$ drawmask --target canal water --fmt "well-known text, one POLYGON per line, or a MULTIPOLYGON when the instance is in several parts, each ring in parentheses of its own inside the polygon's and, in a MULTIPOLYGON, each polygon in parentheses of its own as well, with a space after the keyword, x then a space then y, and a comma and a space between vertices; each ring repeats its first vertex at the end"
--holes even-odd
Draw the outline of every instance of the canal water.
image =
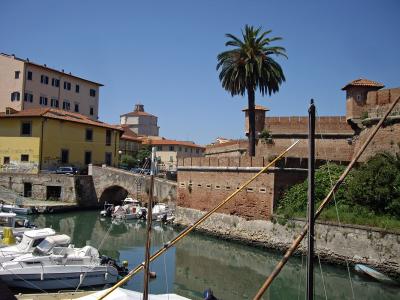
MULTIPOLYGON (((202 299, 203 290, 211 288, 219 299, 227 300, 252 299, 266 277, 270 273, 281 256, 277 253, 222 240, 194 232, 182 240, 166 254, 152 263, 151 270, 157 272, 157 278, 150 281, 150 293, 175 293, 193 299, 202 299)), ((127 223, 113 224, 110 219, 100 218, 98 210, 57 214, 38 215, 30 217, 38 227, 51 227, 58 232, 69 235, 76 247, 90 245, 99 248, 100 253, 114 258, 120 261, 128 260, 130 269, 141 263, 144 259, 145 231, 145 223, 137 221, 127 223)), ((289 262, 267 292, 263 299, 305 299, 305 283, 306 262, 305 258, 293 257, 289 262)), ((322 264, 321 268, 316 264, 315 274, 316 299, 353 299, 349 277, 348 273, 345 268, 322 264)), ((369 281, 359 277, 355 273, 350 273, 355 299, 400 299, 400 289, 383 285, 373 281, 369 281)), ((152 232, 152 252, 156 251, 165 243, 178 234, 177 230, 170 226, 155 225, 152 232)), ((143 273, 141 272, 128 282, 125 288, 137 291, 142 291, 143 285, 143 273)))

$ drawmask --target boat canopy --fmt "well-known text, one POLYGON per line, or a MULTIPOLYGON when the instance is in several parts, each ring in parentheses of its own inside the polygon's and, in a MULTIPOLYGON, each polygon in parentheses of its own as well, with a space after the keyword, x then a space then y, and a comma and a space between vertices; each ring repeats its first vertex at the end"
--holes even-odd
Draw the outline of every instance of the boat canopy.
POLYGON ((54 247, 59 246, 65 246, 70 244, 71 240, 71 238, 67 235, 63 234, 61 235, 49 236, 42 241, 36 248, 34 251, 34 254, 45 254, 50 252, 54 247))
POLYGON ((4 212, 0 212, 0 217, 3 217, 12 218, 16 217, 16 214, 14 213, 4 212))
POLYGON ((38 238, 44 238, 53 235, 57 234, 56 233, 53 229, 49 228, 43 228, 45 229, 30 230, 25 232, 24 235, 29 236, 27 237, 35 239, 38 238))

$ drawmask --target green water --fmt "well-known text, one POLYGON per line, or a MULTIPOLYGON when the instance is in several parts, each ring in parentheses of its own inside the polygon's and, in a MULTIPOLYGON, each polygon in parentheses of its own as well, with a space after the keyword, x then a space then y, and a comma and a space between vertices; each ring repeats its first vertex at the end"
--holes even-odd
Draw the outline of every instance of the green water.
MULTIPOLYGON (((157 272, 157 278, 150 282, 150 293, 175 293, 193 299, 202 299, 202 293, 207 288, 211 288, 216 296, 223 300, 248 299, 252 298, 280 258, 280 254, 221 240, 196 233, 192 233, 182 240, 165 255, 152 263, 151 270, 157 272)), ((88 211, 59 214, 31 216, 32 220, 38 227, 52 227, 57 231, 71 236, 72 241, 77 248, 88 244, 99 248, 100 253, 113 257, 120 261, 127 260, 130 268, 134 267, 144 260, 145 224, 133 221, 128 223, 114 224, 108 219, 101 219, 98 211, 88 211)), ((297 257, 291 259, 282 272, 265 294, 264 299, 305 299, 305 259, 297 257)), ((322 264, 323 281, 318 263, 315 271, 316 299, 325 299, 325 290, 328 299, 353 299, 348 274, 345 268, 322 264)), ((355 299, 400 299, 400 289, 382 285, 376 282, 365 280, 352 273, 351 275, 355 299)), ((171 227, 155 225, 152 234, 152 252, 177 235, 178 231, 171 227)), ((143 273, 139 273, 124 287, 138 291, 142 291, 143 279, 143 273)))

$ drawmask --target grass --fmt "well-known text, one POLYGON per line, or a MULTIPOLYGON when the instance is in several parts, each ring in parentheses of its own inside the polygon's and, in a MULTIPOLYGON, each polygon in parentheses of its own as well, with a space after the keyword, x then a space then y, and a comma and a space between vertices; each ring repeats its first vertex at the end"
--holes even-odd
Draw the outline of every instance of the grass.
MULTIPOLYGON (((318 220, 323 221, 327 221, 331 222, 338 223, 338 219, 337 215, 339 215, 340 223, 345 224, 360 225, 373 227, 400 232, 400 219, 390 215, 378 215, 371 211, 363 207, 357 206, 350 206, 343 204, 338 204, 337 212, 335 206, 331 206, 325 209, 324 210, 319 217, 318 220)), ((284 209, 278 209, 277 214, 282 215, 289 217, 306 218, 306 211, 288 211, 284 209)))

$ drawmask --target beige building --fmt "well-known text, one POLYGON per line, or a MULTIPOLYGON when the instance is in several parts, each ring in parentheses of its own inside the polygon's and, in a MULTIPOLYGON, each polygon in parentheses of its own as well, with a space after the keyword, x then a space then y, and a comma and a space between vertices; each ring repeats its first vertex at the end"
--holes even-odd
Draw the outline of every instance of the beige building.
POLYGON ((0 53, 0 112, 5 112, 8 107, 18 111, 34 108, 49 108, 60 109, 77 113, 84 115, 94 120, 98 120, 99 94, 99 88, 103 85, 77 76, 50 68, 46 66, 31 62, 27 59, 22 59, 12 55, 0 53))
POLYGON ((123 125, 128 126, 128 128, 138 135, 145 136, 159 136, 159 127, 157 123, 158 118, 155 116, 144 111, 144 104, 136 104, 134 110, 134 111, 124 114, 120 116, 120 124, 123 125))
POLYGON ((178 158, 191 157, 198 157, 204 155, 205 147, 198 145, 193 142, 184 141, 170 140, 162 138, 157 139, 151 139, 143 140, 143 145, 150 145, 156 147, 156 158, 157 156, 159 166, 161 170, 176 170, 178 158))

